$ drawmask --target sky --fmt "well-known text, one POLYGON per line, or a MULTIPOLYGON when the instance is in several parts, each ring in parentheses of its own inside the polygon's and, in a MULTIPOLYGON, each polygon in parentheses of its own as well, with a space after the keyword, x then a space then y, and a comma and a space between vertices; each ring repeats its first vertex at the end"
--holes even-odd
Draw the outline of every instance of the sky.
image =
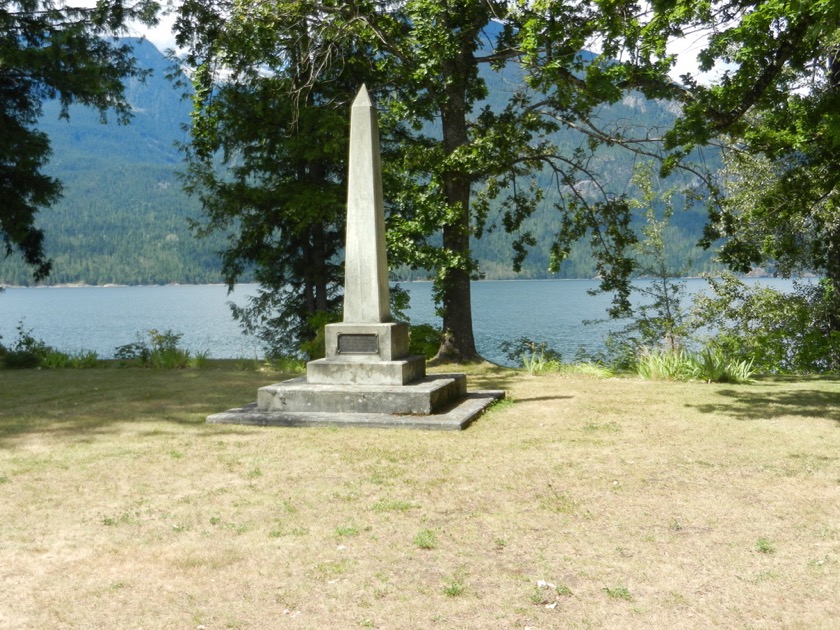
MULTIPOLYGON (((669 53, 674 53, 678 55, 676 64, 670 75, 677 81, 681 75, 690 72, 702 82, 710 82, 720 73, 715 71, 700 76, 697 69, 697 55, 707 41, 706 37, 701 35, 688 40, 678 40, 671 43, 668 48, 669 53)), ((144 36, 162 52, 176 48, 172 27, 174 23, 174 14, 161 16, 159 25, 152 28, 139 24, 131 29, 130 36, 144 36)), ((81 5, 94 4, 96 0, 82 0, 81 5)))
MULTIPOLYGON (((158 48, 161 52, 175 48, 175 39, 172 33, 172 28, 174 21, 174 15, 164 15, 159 17, 160 21, 156 27, 149 27, 145 25, 137 23, 130 25, 127 35, 131 37, 139 37, 144 36, 158 48)), ((86 7, 92 7, 96 5, 97 0, 66 0, 67 6, 86 7)))
POLYGON ((175 16, 173 15, 162 15, 158 25, 151 28, 141 24, 138 24, 130 28, 130 35, 136 37, 143 36, 157 47, 161 52, 175 48, 175 38, 172 32, 175 16))

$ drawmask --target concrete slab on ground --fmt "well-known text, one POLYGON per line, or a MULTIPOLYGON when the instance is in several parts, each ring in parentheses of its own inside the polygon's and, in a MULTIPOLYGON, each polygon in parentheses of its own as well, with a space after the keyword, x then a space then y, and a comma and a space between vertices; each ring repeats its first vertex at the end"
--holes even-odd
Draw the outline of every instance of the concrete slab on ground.
POLYGON ((335 426, 378 428, 403 428, 427 430, 464 430, 474 421, 493 403, 504 398, 505 394, 504 390, 478 390, 467 393, 464 397, 442 412, 428 415, 403 415, 379 413, 343 413, 264 411, 259 410, 256 403, 209 416, 206 421, 210 423, 264 426, 295 427, 335 426))

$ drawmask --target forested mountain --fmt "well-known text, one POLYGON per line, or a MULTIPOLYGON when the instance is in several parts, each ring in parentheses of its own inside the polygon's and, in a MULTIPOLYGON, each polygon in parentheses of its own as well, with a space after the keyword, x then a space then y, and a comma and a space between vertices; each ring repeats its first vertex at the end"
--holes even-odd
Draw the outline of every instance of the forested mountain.
MULTIPOLYGON (((217 252, 224 248, 223 236, 198 241, 190 234, 189 219, 200 217, 200 205, 181 190, 176 174, 181 160, 175 143, 186 138, 183 126, 189 122, 190 105, 166 78, 170 63, 150 42, 131 40, 141 66, 154 72, 144 83, 132 82, 126 92, 135 114, 130 125, 102 124, 97 113, 71 107, 70 121, 59 120, 57 103, 46 104, 40 128, 49 135, 54 153, 48 171, 64 183, 64 197, 58 204, 39 213, 38 224, 46 233, 46 254, 54 260, 50 284, 149 284, 222 282, 217 252)), ((557 211, 552 208, 557 193, 549 193, 542 208, 525 225, 538 239, 520 274, 511 272, 511 237, 499 227, 475 242, 474 250, 487 277, 547 277, 549 245, 558 225, 557 211)), ((708 265, 709 256, 692 250, 705 220, 702 211, 677 212, 669 241, 675 263, 694 257, 693 272, 708 265)), ((674 114, 661 104, 630 96, 604 115, 642 127, 668 124, 674 114)), ((631 177, 634 158, 618 149, 604 149, 598 156, 614 190, 624 190, 631 177)), ((13 257, 0 261, 0 284, 25 285, 31 283, 31 272, 20 259, 13 257)), ((583 245, 566 261, 559 277, 592 277, 595 269, 583 245)), ((508 89, 511 78, 500 74, 488 77, 491 104, 494 92, 508 89)), ((570 135, 562 141, 570 151, 586 140, 570 135)), ((539 182, 550 191, 549 181, 539 182)))
MULTIPOLYGON (((53 155, 46 171, 64 184, 63 200, 38 214, 38 225, 45 231, 46 253, 54 262, 49 284, 144 284, 221 282, 217 252, 223 248, 222 240, 197 241, 190 233, 188 219, 200 216, 200 206, 183 192, 175 174, 181 163, 175 142, 185 136, 182 126, 189 121, 190 105, 165 77, 171 63, 150 42, 130 39, 141 67, 150 68, 154 73, 144 82, 133 81, 127 85, 127 98, 135 110, 130 125, 119 125, 112 119, 103 125, 97 112, 72 106, 69 121, 59 119, 59 104, 46 102, 39 127, 50 137, 53 155)), ((0 259, 0 284, 30 284, 31 272, 19 258, 0 259)))

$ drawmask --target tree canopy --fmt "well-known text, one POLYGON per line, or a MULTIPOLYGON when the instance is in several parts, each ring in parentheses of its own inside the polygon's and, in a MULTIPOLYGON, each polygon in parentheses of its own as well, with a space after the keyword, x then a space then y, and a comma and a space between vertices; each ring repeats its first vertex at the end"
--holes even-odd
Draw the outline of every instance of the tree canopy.
POLYGON ((90 8, 75 7, 50 0, 0 1, 0 192, 3 202, 0 212, 0 236, 7 256, 17 249, 32 268, 37 280, 49 274, 50 263, 43 249, 43 232, 35 226, 35 216, 39 209, 54 203, 61 195, 61 183, 42 172, 50 156, 49 138, 35 128, 44 100, 57 99, 61 106, 61 116, 67 118, 70 106, 75 103, 98 109, 105 121, 106 113, 111 109, 119 122, 128 122, 131 108, 124 98, 124 78, 142 78, 145 72, 136 65, 130 46, 113 43, 107 37, 125 32, 131 20, 154 24, 159 7, 158 3, 148 0, 131 3, 123 0, 102 0, 90 8))
POLYGON ((707 186, 710 200, 706 244, 728 237, 723 257, 735 266, 785 251, 796 257, 803 250, 795 240, 782 238, 768 248, 775 209, 736 220, 737 209, 722 202, 725 189, 703 165, 691 164, 697 147, 724 144, 766 156, 775 168, 772 192, 792 201, 785 216, 810 226, 807 264, 829 271, 837 257, 837 170, 831 167, 838 143, 838 4, 830 0, 808 0, 792 5, 775 0, 735 1, 660 0, 649 4, 623 0, 496 2, 489 0, 405 0, 400 2, 312 0, 255 2, 186 0, 176 28, 197 85, 193 143, 188 149, 192 182, 202 188, 212 230, 222 192, 248 188, 223 219, 241 221, 241 238, 228 252, 232 280, 243 261, 259 266, 278 263, 261 255, 269 233, 279 243, 296 233, 295 216, 326 223, 333 237, 340 233, 342 147, 347 104, 361 81, 371 87, 380 105, 392 262, 434 270, 445 334, 439 357, 448 360, 476 360, 471 321, 470 279, 481 275, 470 250, 470 239, 498 226, 514 234, 512 265, 519 264, 535 240, 522 226, 537 207, 550 203, 558 213, 551 265, 556 269, 580 238, 590 241, 604 289, 615 293, 613 315, 628 312, 628 279, 637 267, 631 253, 638 237, 626 191, 604 187, 598 148, 620 146, 646 159, 660 159, 665 174, 679 167, 692 174, 694 187, 707 186), (610 119, 604 112, 634 91, 647 98, 674 102, 680 112, 670 129, 642 129, 631 121, 610 119), (675 40, 703 37, 698 70, 719 72, 711 81, 693 73, 673 80, 675 40), (330 166, 312 188, 307 168, 289 171, 309 138, 309 153, 330 151, 330 166), (326 205, 300 204, 280 193, 282 183, 333 195, 326 205), (204 172, 219 153, 232 169, 220 180, 200 183, 195 164, 204 172), (577 130, 581 140, 569 146, 557 142, 557 129, 577 130), (738 239, 732 229, 740 220, 752 221, 754 237, 738 239), (505 99, 488 104, 488 82, 505 86, 505 99), (263 211, 248 215, 260 205, 246 199, 258 192, 263 211), (271 160, 254 160, 272 146, 271 160))
POLYGON ((682 95, 683 114, 666 138, 666 146, 681 158, 696 144, 720 143, 728 155, 726 168, 721 174, 719 195, 712 195, 705 238, 706 246, 721 239, 720 259, 736 271, 747 271, 753 264, 773 263, 781 275, 812 270, 826 276, 821 309, 829 314, 820 317, 826 336, 840 332, 840 170, 835 167, 840 146, 840 3, 832 0, 809 0, 793 3, 764 0, 751 2, 653 3, 654 14, 644 33, 651 42, 661 42, 668 38, 702 31, 708 34, 707 43, 698 56, 701 70, 719 69, 719 78, 705 86, 690 76, 683 77, 682 95))
MULTIPOLYGON (((536 3, 522 8, 506 2, 414 0, 400 3, 267 2, 229 3, 195 0, 184 3, 176 28, 197 82, 194 139, 188 155, 191 166, 204 158, 203 173, 213 152, 200 153, 204 137, 220 141, 244 119, 254 119, 260 133, 237 147, 243 157, 222 150, 223 160, 235 160, 244 167, 235 177, 250 179, 259 172, 246 158, 269 134, 287 147, 293 135, 261 126, 259 117, 249 116, 250 106, 230 110, 227 121, 216 116, 230 102, 225 95, 229 90, 248 93, 255 107, 265 84, 281 85, 288 103, 285 129, 305 118, 308 107, 335 108, 346 121, 346 105, 355 90, 337 91, 339 79, 349 85, 366 81, 377 95, 382 115, 383 157, 390 214, 389 239, 392 261, 434 270, 445 330, 441 359, 470 360, 477 358, 472 329, 469 280, 480 273, 470 252, 470 238, 497 225, 516 235, 513 264, 518 265, 535 239, 519 228, 545 196, 532 177, 543 170, 550 172, 552 185, 568 193, 559 206, 565 236, 589 235, 600 257, 599 270, 607 283, 627 273, 627 260, 619 252, 629 231, 614 228, 598 218, 606 214, 619 226, 630 222, 626 200, 597 185, 597 174, 587 160, 598 140, 566 153, 552 143, 549 135, 560 126, 575 124, 598 105, 617 101, 622 91, 607 89, 604 69, 614 63, 614 55, 595 57, 581 53, 590 38, 618 32, 611 23, 615 16, 596 3, 536 3), (500 107, 486 105, 488 75, 514 78, 500 107), (501 208, 498 219, 490 216, 490 207, 501 208), (325 85, 332 96, 318 97, 325 85), (305 71, 298 71, 299 60, 305 61, 305 71)), ((211 229, 215 202, 224 188, 215 182, 204 182, 211 229)), ((289 227, 263 213, 263 233, 289 233, 289 227)), ((289 213, 288 200, 273 198, 277 212, 289 213)), ((557 241, 556 264, 568 253, 568 245, 557 241)), ((244 242, 256 243, 243 229, 244 242)), ((264 97, 258 105, 265 110, 269 103, 264 97)))
POLYGON ((232 3, 198 0, 183 3, 176 26, 178 44, 189 51, 185 61, 192 71, 191 94, 194 109, 190 140, 182 146, 187 165, 182 177, 187 191, 202 201, 206 221, 195 226, 199 235, 232 230, 232 236, 223 257, 223 273, 231 289, 244 272, 252 270, 262 288, 247 306, 234 311, 246 329, 262 338, 273 352, 295 353, 311 339, 336 310, 344 268, 336 261, 343 239, 349 102, 359 85, 370 76, 370 59, 356 39, 326 37, 313 28, 307 3, 232 3))

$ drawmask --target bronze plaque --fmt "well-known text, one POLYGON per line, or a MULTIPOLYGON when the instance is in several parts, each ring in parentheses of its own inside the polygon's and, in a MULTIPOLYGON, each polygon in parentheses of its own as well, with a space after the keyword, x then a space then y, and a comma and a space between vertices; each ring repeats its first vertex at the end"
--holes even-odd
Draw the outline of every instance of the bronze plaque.
POLYGON ((378 334, 338 334, 337 339, 337 354, 379 354, 378 334))

